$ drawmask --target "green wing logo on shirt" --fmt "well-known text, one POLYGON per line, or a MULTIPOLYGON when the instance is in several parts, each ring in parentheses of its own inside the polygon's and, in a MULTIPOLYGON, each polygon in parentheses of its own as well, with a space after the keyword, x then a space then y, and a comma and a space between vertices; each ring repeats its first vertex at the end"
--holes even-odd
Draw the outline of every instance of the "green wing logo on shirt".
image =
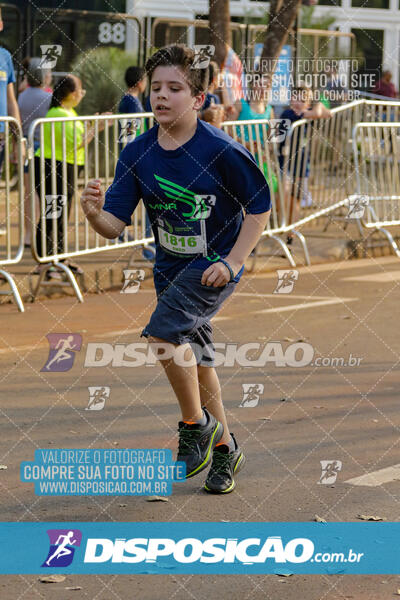
POLYGON ((187 218, 188 221, 195 221, 207 219, 210 216, 212 208, 216 202, 216 195, 199 195, 171 181, 154 174, 154 176, 165 195, 176 202, 177 201, 183 202, 190 206, 191 212, 182 213, 182 216, 187 218))

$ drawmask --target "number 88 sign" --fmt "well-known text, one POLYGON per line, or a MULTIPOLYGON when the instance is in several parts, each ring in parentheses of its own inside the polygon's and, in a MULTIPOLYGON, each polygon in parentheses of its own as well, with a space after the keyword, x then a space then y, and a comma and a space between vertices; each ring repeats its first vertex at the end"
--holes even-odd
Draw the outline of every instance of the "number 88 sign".
POLYGON ((98 39, 99 43, 106 44, 111 43, 118 44, 122 44, 125 40, 125 24, 121 22, 116 23, 112 24, 108 22, 104 22, 99 25, 98 39))

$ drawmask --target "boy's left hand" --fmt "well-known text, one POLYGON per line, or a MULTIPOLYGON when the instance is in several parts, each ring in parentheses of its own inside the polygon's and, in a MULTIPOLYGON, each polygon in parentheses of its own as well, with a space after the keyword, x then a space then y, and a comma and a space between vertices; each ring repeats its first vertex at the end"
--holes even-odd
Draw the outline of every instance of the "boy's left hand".
MULTIPOLYGON (((215 287, 221 287, 227 284, 230 280, 230 274, 228 268, 221 262, 216 262, 206 269, 203 273, 201 281, 202 285, 210 286, 215 287)), ((240 266, 234 265, 230 260, 229 263, 233 271, 236 275, 240 269, 240 266)))

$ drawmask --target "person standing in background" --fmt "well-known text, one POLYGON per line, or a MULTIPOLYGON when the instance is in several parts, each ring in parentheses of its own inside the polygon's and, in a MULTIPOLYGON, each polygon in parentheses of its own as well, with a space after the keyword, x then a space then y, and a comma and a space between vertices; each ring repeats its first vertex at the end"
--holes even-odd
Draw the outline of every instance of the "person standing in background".
POLYGON ((381 78, 377 83, 373 89, 373 93, 384 97, 393 98, 397 98, 398 93, 392 81, 392 73, 388 70, 384 70, 381 78))
POLYGON ((119 103, 118 113, 139 113, 144 112, 144 108, 138 96, 145 91, 147 84, 146 76, 143 67, 131 66, 125 71, 125 82, 127 86, 127 90, 119 103))
MULTIPOLYGON (((37 254, 41 257, 51 254, 61 254, 68 250, 64 245, 64 236, 63 223, 65 211, 68 219, 75 187, 74 172, 74 165, 80 167, 84 165, 86 157, 85 148, 94 138, 96 129, 94 123, 86 128, 81 120, 64 122, 64 130, 61 122, 55 122, 54 127, 54 141, 55 157, 53 153, 52 129, 50 123, 45 123, 43 127, 43 135, 44 139, 43 148, 39 147, 35 154, 35 185, 39 198, 51 199, 55 197, 61 200, 61 206, 57 206, 56 216, 48 216, 49 205, 43 207, 45 211, 38 222, 36 232, 36 246, 37 254), (53 236, 53 221, 57 231, 57 244, 53 236), (44 160, 44 171, 41 170, 41 159, 42 155, 44 160), (55 190, 51 183, 55 177, 55 190), (65 159, 65 173, 63 163, 65 159), (55 164, 55 172, 52 171, 55 164)), ((82 88, 82 81, 76 76, 68 73, 55 86, 46 118, 71 117, 78 117, 75 109, 81 101, 87 91, 82 88)), ((41 263, 34 269, 34 274, 39 274, 42 269, 46 269, 46 279, 61 279, 62 272, 58 271, 56 267, 49 267, 49 263, 41 263)), ((69 267, 73 273, 82 274, 82 269, 68 259, 60 259, 63 263, 69 267)), ((97 128, 100 133, 106 125, 106 121, 100 121, 97 128)))
MULTIPOLYGON (((21 125, 21 120, 18 106, 15 95, 14 84, 16 80, 11 56, 7 49, 0 46, 0 118, 8 116, 15 118, 21 125)), ((1 177, 4 159, 5 139, 5 128, 4 123, 0 122, 0 177, 1 177)), ((0 7, 0 32, 3 30, 4 26, 0 7)), ((12 162, 16 162, 16 146, 14 146, 13 153, 12 162)), ((5 229, 0 223, 0 235, 5 233, 5 229)), ((0 281, 4 281, 4 277, 0 277, 0 281)))
POLYGON ((221 70, 221 75, 222 85, 225 92, 226 101, 225 118, 230 120, 234 111, 234 107, 237 101, 241 100, 244 96, 244 75, 242 62, 239 57, 231 47, 226 43, 225 50, 225 55, 221 70))
MULTIPOLYGON (((7 49, 0 46, 0 117, 9 116, 15 118, 21 125, 21 120, 18 106, 15 95, 14 84, 16 80, 11 56, 7 49)), ((0 123, 0 174, 1 174, 4 157, 4 151, 5 141, 4 136, 5 128, 3 123, 0 123)), ((1 8, 0 9, 0 32, 5 27, 2 19, 1 8)))
MULTIPOLYGON (((24 137, 28 138, 29 129, 32 122, 36 119, 45 117, 50 105, 52 94, 44 90, 49 86, 51 79, 51 71, 40 67, 41 58, 32 58, 29 63, 26 74, 27 86, 23 92, 18 96, 18 102, 22 123, 22 128, 24 137)), ((27 161, 24 166, 25 208, 25 247, 30 247, 31 233, 31 213, 29 175, 29 169, 27 161)), ((34 146, 34 154, 40 146, 39 136, 41 131, 37 128, 35 133, 34 146)), ((36 209, 35 213, 38 214, 39 200, 36 193, 36 209)))
POLYGON ((208 86, 205 100, 200 112, 200 118, 214 126, 220 128, 224 117, 224 106, 220 103, 220 99, 215 91, 219 86, 220 70, 217 63, 211 60, 208 67, 209 75, 209 84, 208 86))
MULTIPOLYGON (((125 71, 125 80, 127 87, 127 91, 120 101, 118 109, 118 113, 122 114, 143 113, 145 110, 139 98, 139 94, 143 94, 147 86, 147 79, 145 71, 142 67, 132 66, 125 71)), ((150 243, 150 249, 144 247, 142 254, 146 260, 153 260, 154 256, 154 252, 151 248, 155 246, 150 243)), ((152 237, 151 224, 146 212, 145 231, 146 237, 152 237)), ((143 133, 146 128, 146 121, 141 122, 141 132, 143 133)), ((123 231, 119 237, 120 242, 125 242, 125 234, 123 231)), ((126 241, 133 239, 128 233, 126 241)), ((122 151, 122 142, 120 145, 120 151, 122 151)), ((152 112, 151 109, 147 112, 152 112)))

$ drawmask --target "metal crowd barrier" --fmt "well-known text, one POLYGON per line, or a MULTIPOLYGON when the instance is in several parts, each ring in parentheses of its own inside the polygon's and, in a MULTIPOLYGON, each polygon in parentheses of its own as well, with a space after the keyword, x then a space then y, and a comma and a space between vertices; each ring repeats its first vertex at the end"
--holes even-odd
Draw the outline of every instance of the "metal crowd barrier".
POLYGON ((285 210, 283 214, 287 216, 287 223, 281 222, 284 232, 290 232, 299 237, 303 247, 306 262, 309 264, 309 255, 305 238, 298 230, 305 225, 311 226, 321 224, 321 218, 328 219, 323 230, 324 233, 333 219, 343 219, 345 228, 348 223, 346 216, 349 196, 354 194, 355 172, 352 144, 352 132, 357 123, 363 121, 391 122, 400 118, 400 102, 391 102, 371 100, 358 100, 351 103, 332 109, 332 117, 328 119, 300 120, 294 123, 286 139, 284 148, 283 181, 285 210))
POLYGON ((24 306, 16 284, 12 276, 3 268, 17 263, 21 260, 24 249, 24 204, 23 181, 23 150, 24 140, 19 123, 13 117, 0 117, 0 153, 2 157, 2 166, 0 170, 4 176, 4 184, 0 188, 0 284, 9 284, 11 290, 1 290, 0 294, 13 296, 20 312, 24 312, 24 306), (17 177, 17 191, 12 190, 12 182, 16 179, 12 173, 11 160, 12 152, 16 154, 15 170, 17 177))
MULTIPOLYGON (((228 121, 222 124, 222 129, 235 140, 245 145, 253 155, 259 167, 263 171, 269 185, 271 200, 271 217, 261 237, 268 237, 277 242, 293 268, 295 263, 288 247, 278 235, 285 231, 286 218, 283 181, 279 161, 279 136, 274 135, 271 126, 272 122, 268 119, 254 120, 228 121)), ((251 271, 254 267, 258 256, 260 256, 258 243, 253 256, 251 271)))
MULTIPOLYGON (((39 265, 43 265, 33 292, 33 300, 42 285, 55 285, 54 281, 47 282, 44 277, 53 265, 64 271, 66 280, 61 284, 72 286, 79 301, 83 300, 74 272, 67 263, 69 259, 94 253, 129 247, 147 247, 154 241, 146 223, 145 209, 142 202, 134 213, 132 227, 125 231, 122 239, 108 240, 95 233, 90 227, 80 207, 80 194, 88 180, 95 177, 101 180, 105 189, 111 184, 121 148, 136 135, 153 125, 152 112, 129 115, 85 116, 51 119, 44 118, 36 120, 30 127, 28 149, 32 211, 32 254, 39 265), (42 150, 46 143, 51 150, 51 158, 45 160, 42 151, 39 157, 33 155, 35 133, 42 150), (39 193, 39 215, 36 207, 35 192, 39 193), (87 138, 91 129, 94 137, 90 143, 87 138), (37 235, 37 222, 41 227, 37 235), (84 141, 80 146, 82 134, 84 141)), ((222 124, 222 128, 235 139, 246 145, 255 158, 270 185, 272 204, 271 219, 261 237, 277 241, 291 265, 295 265, 291 252, 281 237, 291 232, 298 237, 303 247, 306 263, 310 261, 305 237, 298 229, 346 208, 349 196, 354 193, 355 167, 352 149, 352 130, 359 121, 379 121, 390 123, 399 121, 400 103, 360 100, 334 109, 332 118, 325 120, 302 120, 294 123, 282 146, 280 141, 271 141, 271 123, 265 119, 246 121, 230 121, 222 124), (308 190, 304 186, 307 178, 308 190)), ((258 245, 253 257, 253 267, 259 252, 258 245)), ((19 253, 23 251, 21 232, 19 253)))
POLYGON ((30 127, 28 139, 32 217, 32 253, 35 260, 44 266, 40 271, 38 280, 32 295, 34 300, 41 286, 53 285, 57 282, 45 280, 46 273, 54 266, 63 271, 67 279, 59 285, 71 285, 79 301, 84 301, 73 271, 68 264, 69 259, 119 248, 142 246, 152 250, 148 245, 153 241, 152 233, 146 235, 145 209, 142 202, 134 212, 132 227, 124 230, 123 239, 108 240, 93 231, 84 215, 80 205, 80 195, 89 180, 93 178, 101 179, 104 191, 112 182, 120 150, 129 141, 153 124, 152 112, 132 115, 83 116, 64 118, 43 118, 35 120, 30 127), (40 156, 33 156, 35 134, 40 144, 40 156), (51 158, 45 160, 43 149, 46 143, 51 150, 51 158), (35 192, 39 197, 39 215, 36 207, 35 192), (87 140, 92 131, 94 140, 87 140))
POLYGON ((357 188, 356 193, 349 201, 349 216, 358 219, 362 226, 375 232, 381 232, 386 236, 395 254, 400 258, 400 251, 390 232, 386 228, 400 225, 400 120, 395 122, 377 123, 357 123, 353 130, 353 146, 357 188))

